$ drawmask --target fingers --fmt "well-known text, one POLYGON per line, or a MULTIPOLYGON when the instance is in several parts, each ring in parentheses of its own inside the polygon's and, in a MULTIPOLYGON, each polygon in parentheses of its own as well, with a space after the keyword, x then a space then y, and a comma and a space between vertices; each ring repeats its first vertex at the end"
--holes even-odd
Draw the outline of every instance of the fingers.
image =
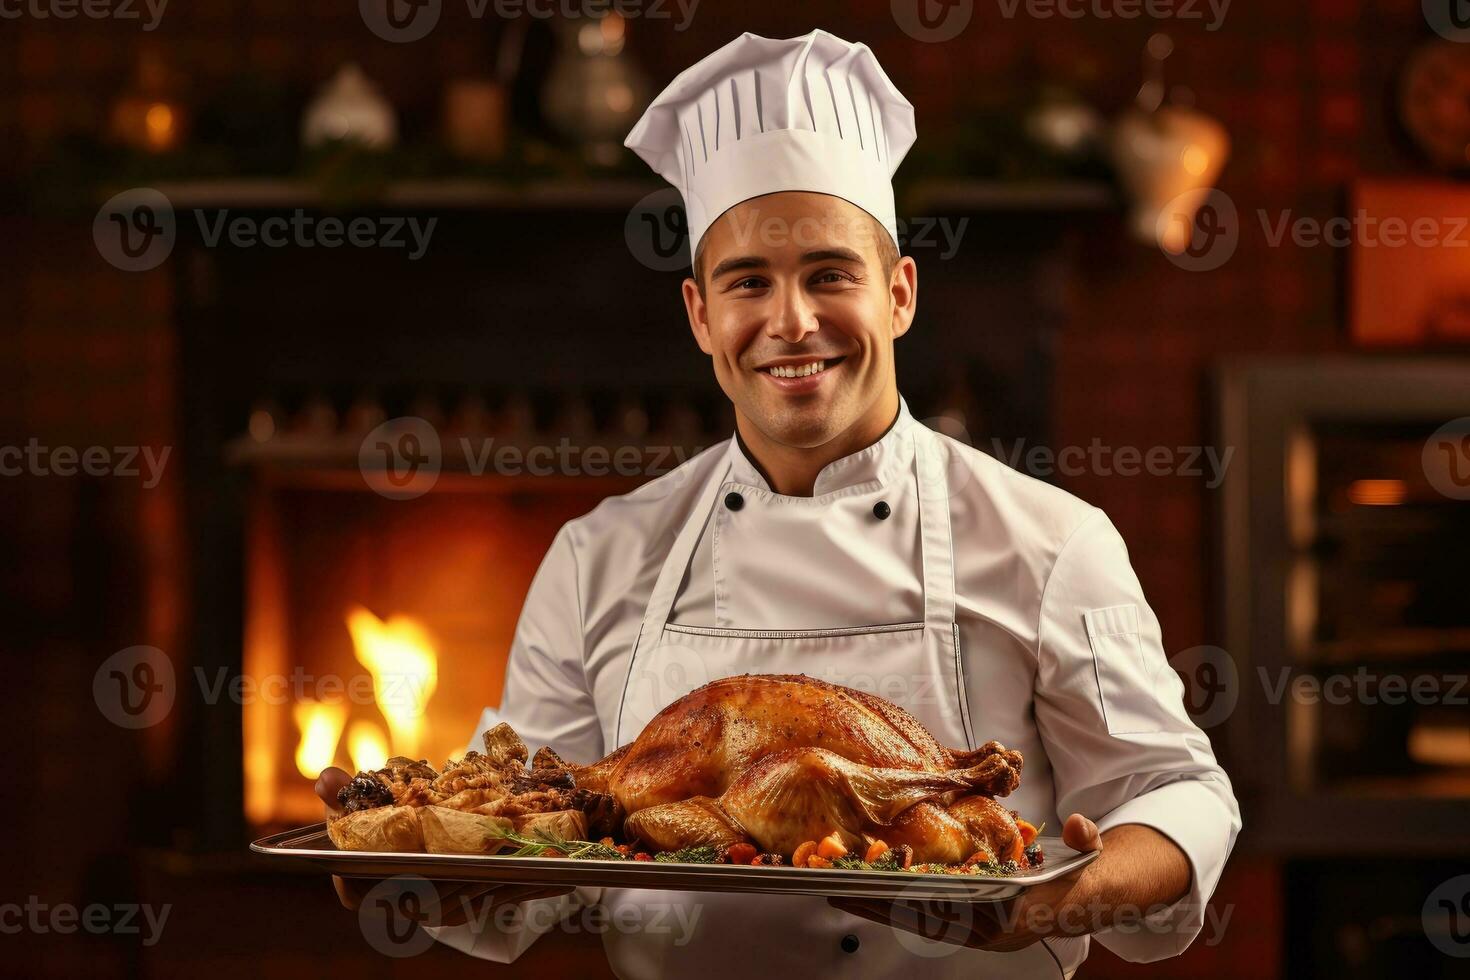
POLYGON ((338 792, 352 781, 352 776, 342 769, 337 767, 329 767, 323 770, 316 781, 314 788, 317 796, 322 800, 328 811, 328 816, 336 815, 338 809, 338 792))
POLYGON ((366 895, 381 879, 372 879, 350 878, 334 875, 332 877, 333 886, 343 907, 354 911, 358 909, 366 895))
POLYGON ((1102 850, 1103 844, 1100 831, 1094 822, 1079 813, 1073 813, 1065 822, 1062 832, 1063 842, 1069 847, 1079 852, 1098 851, 1102 850))

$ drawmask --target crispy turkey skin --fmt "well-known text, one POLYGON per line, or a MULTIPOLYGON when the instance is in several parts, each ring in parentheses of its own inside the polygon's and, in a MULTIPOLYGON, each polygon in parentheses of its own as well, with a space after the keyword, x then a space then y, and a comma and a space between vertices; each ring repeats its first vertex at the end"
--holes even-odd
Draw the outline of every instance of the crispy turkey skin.
POLYGON ((946 749, 908 711, 873 695, 801 675, 744 675, 713 681, 665 707, 633 742, 590 766, 568 766, 578 787, 611 794, 626 818, 625 831, 659 849, 752 841, 765 851, 789 854, 799 843, 836 831, 852 848, 871 838, 911 845, 919 861, 961 861, 980 850, 1003 861, 1018 852, 1019 832, 1011 814, 992 798, 1009 794, 1019 785, 1022 755, 993 742, 972 751, 946 749))

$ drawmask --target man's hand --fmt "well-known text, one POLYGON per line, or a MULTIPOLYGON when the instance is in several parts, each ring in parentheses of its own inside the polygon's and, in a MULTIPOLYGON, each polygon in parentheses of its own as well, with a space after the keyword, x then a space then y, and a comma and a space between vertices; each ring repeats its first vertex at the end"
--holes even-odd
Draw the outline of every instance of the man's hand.
MULTIPOLYGON (((851 914, 931 939, 982 950, 1002 952, 1022 949, 1049 936, 1081 936, 1112 925, 1115 913, 1122 907, 1141 908, 1177 900, 1187 892, 1190 874, 1188 860, 1172 841, 1150 828, 1126 824, 1108 831, 1108 854, 1063 877, 1033 887, 1008 903, 909 902, 845 898, 828 899, 830 904, 851 914)), ((1103 851, 1104 841, 1095 823, 1080 814, 1072 814, 1064 824, 1062 837, 1067 846, 1079 852, 1103 851)))
MULTIPOLYGON (((569 886, 502 885, 435 880, 433 884, 438 901, 434 907, 421 909, 429 924, 446 926, 461 925, 469 921, 485 922, 497 907, 541 898, 556 897, 574 890, 569 886)), ((352 779, 351 775, 338 767, 329 767, 321 773, 315 785, 315 791, 324 804, 326 820, 339 817, 338 794, 352 779)), ((333 885, 343 906, 351 910, 357 910, 366 896, 387 879, 347 877, 333 875, 333 885)))

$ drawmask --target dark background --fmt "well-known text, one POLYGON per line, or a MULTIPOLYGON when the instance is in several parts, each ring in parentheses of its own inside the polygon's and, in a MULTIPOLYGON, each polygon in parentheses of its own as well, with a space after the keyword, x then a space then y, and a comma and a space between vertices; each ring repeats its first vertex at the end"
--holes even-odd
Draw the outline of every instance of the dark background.
MULTIPOLYGON (((503 25, 449 2, 434 34, 414 44, 389 44, 369 34, 352 2, 174 1, 156 31, 89 18, 0 20, 0 443, 175 447, 162 484, 146 491, 136 479, 26 476, 0 478, 0 653, 9 676, 8 867, 0 902, 173 902, 173 917, 157 947, 128 936, 5 935, 0 971, 50 976, 320 975, 413 976, 494 969, 441 949, 405 962, 377 957, 319 875, 287 875, 248 860, 237 795, 210 804, 203 787, 238 776, 238 715, 183 712, 142 733, 121 732, 100 715, 89 693, 97 664, 118 649, 147 642, 187 665, 238 662, 241 480, 220 451, 264 398, 293 412, 314 395, 344 407, 365 390, 402 415, 424 391, 446 403, 482 388, 492 402, 526 390, 547 432, 569 393, 588 399, 600 420, 631 391, 654 408, 690 402, 706 431, 721 432, 720 397, 685 329, 675 273, 652 272, 631 258, 621 232, 629 203, 656 185, 629 154, 609 169, 574 165, 559 178, 614 189, 592 206, 461 203, 410 211, 441 218, 429 256, 417 267, 374 253, 205 250, 183 224, 175 255, 153 272, 124 274, 100 258, 90 231, 96 208, 115 190, 184 178, 216 181, 205 206, 233 206, 229 180, 283 175, 309 185, 341 174, 295 150, 301 107, 343 61, 357 61, 398 110, 403 147, 434 146, 445 81, 484 73, 503 25), (185 150, 163 161, 126 153, 106 140, 108 112, 145 56, 162 58, 174 76, 169 92, 192 116, 185 150)), ((921 417, 963 401, 972 435, 1066 446, 1201 447, 1215 439, 1213 371, 1231 356, 1392 358, 1351 341, 1346 297, 1352 264, 1340 248, 1269 248, 1254 217, 1258 210, 1324 219, 1346 212, 1355 181, 1387 175, 1438 181, 1395 122, 1396 80, 1409 53, 1432 37, 1416 0, 1235 3, 1217 32, 1196 21, 1006 17, 986 3, 956 40, 924 45, 900 32, 886 3, 705 3, 684 32, 665 21, 629 21, 628 52, 657 90, 683 68, 743 31, 790 37, 819 26, 869 45, 918 114, 913 177, 973 178, 998 191, 992 203, 935 206, 971 218, 961 252, 950 261, 918 248, 922 300, 916 329, 900 344, 901 386, 921 417), (1240 248, 1220 269, 1190 273, 1131 239, 1108 175, 1082 164, 1060 173, 1018 149, 1019 117, 1044 84, 1066 86, 1110 119, 1134 98, 1145 39, 1162 29, 1176 41, 1165 75, 1226 126, 1234 145, 1219 183, 1242 213, 1240 248), (1012 194, 1042 179, 1037 200, 1012 194)), ((1321 853, 1308 826, 1290 828, 1291 845, 1254 845, 1251 800, 1245 792, 1246 828, 1215 899, 1234 910, 1224 941, 1161 964, 1129 966, 1096 946, 1083 976, 1389 975, 1394 962, 1450 977, 1458 963, 1430 949, 1414 923, 1427 891, 1464 867, 1470 835, 1415 848, 1413 824, 1363 829, 1361 847, 1321 853)), ((1242 529, 1222 524, 1219 498, 1197 478, 1090 473, 1056 481, 1106 511, 1123 535, 1170 652, 1223 643, 1220 542, 1242 529)), ((568 151, 537 115, 534 79, 552 57, 548 33, 536 29, 515 92, 515 139, 568 151)), ((594 937, 545 939, 513 969, 550 974, 604 970, 594 937)), ((416 158, 406 150, 392 165, 429 181, 454 171, 439 152, 416 158)), ((1237 779, 1258 760, 1247 746, 1221 755, 1237 779)), ((1434 348, 1424 358, 1463 366, 1464 350, 1434 348)), ((528 175, 509 165, 480 177, 514 184, 528 175)))

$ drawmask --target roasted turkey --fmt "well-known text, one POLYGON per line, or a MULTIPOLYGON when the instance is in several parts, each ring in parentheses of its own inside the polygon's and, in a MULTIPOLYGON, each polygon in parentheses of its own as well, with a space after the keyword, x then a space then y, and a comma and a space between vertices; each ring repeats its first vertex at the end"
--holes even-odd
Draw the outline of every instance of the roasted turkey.
POLYGON ((665 707, 632 743, 585 767, 566 763, 550 749, 542 749, 532 762, 535 772, 566 770, 577 788, 614 799, 628 836, 659 850, 750 842, 766 852, 790 855, 801 843, 836 833, 851 851, 877 839, 895 847, 908 844, 919 862, 961 862, 981 851, 1000 861, 1021 858, 1021 836, 1013 814, 995 800, 1018 787, 1023 757, 993 741, 971 752, 945 748, 907 711, 874 695, 800 675, 744 675, 713 681, 665 707))
POLYGON ((380 770, 360 773, 337 793, 341 815, 328 820, 328 834, 340 849, 489 853, 504 845, 507 827, 523 833, 544 824, 568 839, 620 835, 658 851, 749 843, 767 854, 792 855, 803 843, 833 836, 851 853, 880 840, 892 848, 908 847, 912 861, 958 863, 982 853, 994 861, 1021 860, 1024 848, 1014 814, 995 801, 1018 787, 1023 757, 993 741, 971 752, 944 748, 910 713, 879 697, 800 675, 745 675, 713 681, 665 707, 631 744, 590 765, 569 764, 546 746, 526 766, 527 747, 510 725, 502 723, 483 734, 484 753, 473 751, 438 772, 425 762, 396 757, 380 770))

